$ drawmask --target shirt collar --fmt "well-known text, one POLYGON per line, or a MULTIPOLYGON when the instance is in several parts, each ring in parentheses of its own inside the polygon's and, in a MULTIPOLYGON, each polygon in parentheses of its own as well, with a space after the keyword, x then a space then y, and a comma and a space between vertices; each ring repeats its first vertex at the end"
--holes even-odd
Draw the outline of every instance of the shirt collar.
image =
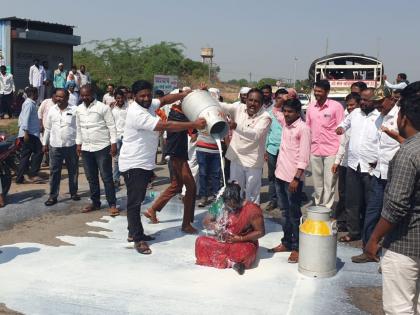
POLYGON ((324 107, 328 107, 329 105, 329 99, 327 98, 324 104, 321 105, 317 102, 319 101, 316 101, 315 106, 318 107, 322 108, 324 107))
POLYGON ((302 120, 300 116, 299 118, 290 125, 286 125, 288 124, 285 125, 290 128, 295 128, 299 125, 302 120))

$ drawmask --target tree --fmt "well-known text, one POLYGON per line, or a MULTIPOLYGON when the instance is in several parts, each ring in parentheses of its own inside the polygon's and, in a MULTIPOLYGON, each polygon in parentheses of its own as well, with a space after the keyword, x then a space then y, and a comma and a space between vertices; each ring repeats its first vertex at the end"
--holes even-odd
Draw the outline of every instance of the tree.
POLYGON ((265 85, 267 84, 271 86, 275 86, 277 81, 276 79, 270 78, 262 78, 262 79, 258 81, 257 86, 259 88, 260 88, 265 85))
MULTIPOLYGON (((91 49, 85 48, 74 53, 74 60, 77 65, 84 64, 91 75, 94 82, 98 87, 103 88, 109 83, 120 85, 129 86, 135 81, 141 79, 152 81, 155 74, 178 75, 182 83, 196 82, 208 77, 208 65, 186 58, 183 54, 184 47, 181 43, 163 42, 149 46, 143 45, 141 38, 136 38, 125 40, 118 38, 101 41, 93 41, 89 43, 95 46, 91 49)), ((212 70, 213 76, 216 76, 220 69, 217 67, 212 70)))

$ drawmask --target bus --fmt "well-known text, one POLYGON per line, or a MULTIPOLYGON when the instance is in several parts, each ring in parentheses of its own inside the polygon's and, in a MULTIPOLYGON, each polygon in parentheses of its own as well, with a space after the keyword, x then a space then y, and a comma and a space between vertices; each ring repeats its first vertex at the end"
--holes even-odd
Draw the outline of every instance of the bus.
MULTIPOLYGON (((379 88, 383 83, 383 76, 384 72, 383 63, 376 58, 361 54, 349 53, 335 53, 317 59, 312 62, 309 71, 309 80, 312 84, 320 80, 326 79, 330 82, 331 89, 328 97, 343 103, 345 98, 350 92, 350 88, 352 84, 359 81, 363 81, 368 87, 379 88)), ((313 90, 311 96, 311 100, 313 100, 313 90)))

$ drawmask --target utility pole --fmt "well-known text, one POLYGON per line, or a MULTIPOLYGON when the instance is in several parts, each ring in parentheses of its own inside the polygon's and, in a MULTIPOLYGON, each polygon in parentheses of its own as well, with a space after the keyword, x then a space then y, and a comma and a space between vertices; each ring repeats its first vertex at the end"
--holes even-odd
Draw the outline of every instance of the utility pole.
POLYGON ((293 79, 294 85, 294 89, 296 89, 296 78, 297 64, 298 58, 296 57, 294 57, 294 72, 293 79))
POLYGON ((252 79, 252 74, 250 71, 249 76, 249 82, 251 85, 252 79))

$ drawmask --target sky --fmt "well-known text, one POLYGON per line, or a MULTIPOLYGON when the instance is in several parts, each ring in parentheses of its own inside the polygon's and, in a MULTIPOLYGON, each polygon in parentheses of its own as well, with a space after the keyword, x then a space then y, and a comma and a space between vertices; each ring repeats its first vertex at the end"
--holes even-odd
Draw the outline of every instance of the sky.
POLYGON ((1 17, 12 16, 76 26, 74 33, 82 37, 82 43, 92 40, 101 40, 119 37, 124 39, 141 37, 145 44, 149 45, 163 41, 182 43, 185 47, 184 54, 194 60, 200 60, 200 48, 205 47, 214 47, 214 62, 221 67, 220 76, 222 80, 249 78, 249 72, 253 81, 264 77, 279 78, 293 78, 296 65, 296 79, 306 79, 312 61, 329 53, 344 52, 361 53, 377 57, 383 62, 386 74, 393 80, 398 72, 405 72, 411 82, 420 79, 420 44, 418 32, 420 28, 420 1, 406 0, 354 0, 350 1, 334 0, 296 0, 292 1, 272 0, 216 0, 210 1, 188 0, 155 0, 151 1, 139 0, 99 1, 73 0, 69 2, 60 2, 49 0, 28 1, 18 0, 0 0, 1 17))

